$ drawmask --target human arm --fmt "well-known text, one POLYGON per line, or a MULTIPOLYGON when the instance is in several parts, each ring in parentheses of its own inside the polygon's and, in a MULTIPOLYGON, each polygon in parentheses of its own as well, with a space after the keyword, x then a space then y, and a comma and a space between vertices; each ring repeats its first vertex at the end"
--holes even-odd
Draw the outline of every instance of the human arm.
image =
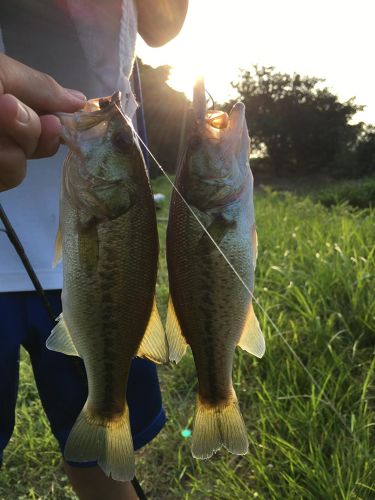
POLYGON ((58 111, 73 112, 81 108, 84 104, 84 96, 76 92, 65 89, 49 76, 32 69, 5 55, 0 53, 0 191, 12 188, 19 184, 25 176, 27 158, 51 156, 57 151, 60 142, 59 135, 60 127, 59 120, 50 114, 58 111))
POLYGON ((186 16, 188 5, 188 0, 136 0, 136 4, 138 13, 138 32, 147 44, 153 47, 158 47, 163 45, 169 41, 177 35, 181 29, 186 16))

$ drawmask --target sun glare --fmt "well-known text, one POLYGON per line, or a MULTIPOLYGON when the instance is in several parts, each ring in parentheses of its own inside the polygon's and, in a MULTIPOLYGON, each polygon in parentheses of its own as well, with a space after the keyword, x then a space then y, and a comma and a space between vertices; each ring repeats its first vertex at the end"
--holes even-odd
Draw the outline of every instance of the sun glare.
POLYGON ((220 0, 216 3, 208 2, 190 2, 188 15, 181 33, 173 40, 163 47, 156 49, 150 49, 142 40, 138 40, 137 50, 146 63, 151 60, 153 65, 157 64, 155 57, 167 61, 171 68, 169 83, 173 88, 184 93, 191 101, 195 81, 200 76, 204 77, 206 88, 215 101, 222 102, 235 94, 228 78, 223 78, 223 73, 227 74, 232 72, 234 79, 238 72, 238 66, 231 55, 235 49, 236 40, 230 37, 226 25, 235 14, 237 9, 227 10, 226 3, 220 0))
POLYGON ((367 105, 366 111, 361 114, 362 119, 375 122, 375 95, 373 91, 375 76, 370 63, 373 32, 374 2, 370 0, 357 0, 356 7, 352 1, 332 0, 316 0, 313 6, 305 12, 297 0, 270 0, 266 2, 243 0, 190 0, 188 13, 182 32, 173 40, 161 48, 151 49, 139 38, 137 52, 144 62, 155 67, 164 64, 172 66, 169 84, 191 98, 194 82, 198 74, 203 74, 208 91, 216 102, 221 103, 236 95, 230 81, 238 81, 239 69, 250 69, 253 64, 272 66, 283 72, 290 73, 294 72, 326 79, 326 84, 344 100, 356 95, 358 103, 367 105))
POLYGON ((198 18, 198 22, 195 20, 194 27, 193 36, 187 36, 185 32, 182 32, 180 38, 170 44, 171 60, 174 61, 170 74, 169 83, 172 87, 183 92, 191 101, 193 93, 193 87, 197 78, 201 77, 205 80, 206 86, 211 94, 215 94, 217 87, 220 68, 216 65, 215 54, 218 47, 216 41, 211 39, 212 32, 203 21, 198 18))
POLYGON ((200 69, 200 65, 195 63, 194 61, 186 61, 186 64, 183 66, 178 66, 172 67, 168 83, 175 89, 185 93, 189 100, 192 100, 193 92, 193 88, 194 84, 198 77, 202 77, 206 80, 205 72, 200 69))

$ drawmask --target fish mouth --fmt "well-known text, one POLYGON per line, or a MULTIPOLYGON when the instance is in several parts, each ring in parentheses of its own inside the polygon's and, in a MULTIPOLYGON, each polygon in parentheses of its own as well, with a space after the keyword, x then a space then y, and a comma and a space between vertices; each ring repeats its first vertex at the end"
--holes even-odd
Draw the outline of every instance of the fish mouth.
POLYGON ((108 111, 116 106, 120 108, 121 106, 121 91, 117 91, 110 96, 98 98, 91 99, 87 101, 84 107, 80 112, 96 113, 102 111, 108 111))
POLYGON ((92 99, 88 100, 82 110, 72 113, 66 113, 62 112, 54 114, 60 119, 62 127, 61 135, 66 142, 69 142, 69 138, 73 137, 75 133, 85 131, 109 120, 114 113, 121 112, 121 92, 117 91, 111 96, 92 99))
POLYGON ((224 111, 213 109, 207 110, 206 95, 205 85, 203 78, 200 78, 195 82, 193 94, 193 113, 195 121, 195 127, 194 125, 195 132, 201 139, 216 143, 220 143, 225 136, 230 123, 229 115, 224 111))

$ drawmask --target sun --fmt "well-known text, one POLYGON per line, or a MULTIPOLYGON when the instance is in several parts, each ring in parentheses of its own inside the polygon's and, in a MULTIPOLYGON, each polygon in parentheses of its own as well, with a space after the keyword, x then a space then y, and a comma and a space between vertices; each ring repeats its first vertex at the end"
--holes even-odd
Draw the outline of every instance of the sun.
MULTIPOLYGON (((222 78, 222 67, 223 61, 213 49, 210 43, 207 46, 207 40, 202 40, 203 36, 198 36, 198 31, 196 36, 185 43, 183 37, 158 50, 163 50, 171 68, 168 84, 174 89, 184 93, 189 100, 192 100, 194 83, 198 77, 203 77, 207 90, 213 98, 215 102, 224 102, 234 97, 235 93, 233 88, 227 80, 222 78)), ((142 46, 142 53, 147 52, 147 46, 142 46)), ((140 40, 139 45, 144 44, 140 40)))
POLYGON ((223 102, 234 96, 235 92, 227 78, 228 72, 233 75, 234 80, 238 73, 238 66, 233 57, 233 39, 229 35, 225 22, 224 14, 217 16, 222 11, 216 9, 215 17, 212 13, 218 5, 222 8, 225 4, 220 0, 219 4, 212 2, 191 2, 185 24, 179 35, 173 40, 164 46, 157 49, 149 48, 139 37, 137 43, 137 52, 145 61, 155 66, 166 60, 171 67, 170 77, 168 82, 171 87, 182 92, 191 100, 193 92, 194 83, 198 76, 203 76, 207 90, 212 96, 215 102, 223 102))
POLYGON ((250 70, 254 64, 275 67, 280 71, 290 74, 294 72, 326 79, 327 85, 337 91, 343 100, 356 96, 359 103, 367 104, 360 118, 371 123, 375 122, 374 72, 370 63, 370 47, 372 47, 374 2, 363 0, 358 8, 352 8, 341 0, 315 0, 313 9, 309 9, 308 14, 297 6, 301 3, 295 0, 258 2, 242 0, 190 0, 188 14, 180 34, 165 46, 158 48, 150 48, 139 38, 137 53, 145 63, 156 67, 168 63, 172 68, 169 84, 191 98, 194 81, 198 73, 203 73, 207 89, 218 104, 238 95, 230 83, 241 80, 240 69, 250 70), (334 54, 332 39, 340 50, 334 54))
POLYGON ((172 67, 168 81, 169 85, 176 90, 183 92, 191 102, 193 95, 193 87, 195 82, 198 77, 202 77, 206 80, 204 72, 200 71, 198 67, 193 62, 189 62, 191 63, 183 66, 177 66, 172 67))

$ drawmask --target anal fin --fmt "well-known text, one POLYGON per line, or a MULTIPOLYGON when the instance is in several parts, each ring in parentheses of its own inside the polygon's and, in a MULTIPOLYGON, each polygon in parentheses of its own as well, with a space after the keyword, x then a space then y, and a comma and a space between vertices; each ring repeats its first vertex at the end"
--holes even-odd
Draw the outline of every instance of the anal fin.
POLYGON ((173 302, 171 297, 169 297, 167 316, 166 327, 166 334, 168 342, 169 350, 169 360, 178 363, 184 355, 188 344, 187 344, 186 340, 183 335, 174 307, 173 302))
POLYGON ((74 344, 70 333, 63 317, 63 314, 59 314, 61 315, 57 318, 58 322, 52 331, 46 342, 46 347, 53 351, 60 352, 67 355, 75 356, 79 356, 79 355, 74 344))
POLYGON ((136 355, 138 357, 145 358, 158 364, 168 363, 168 346, 165 333, 156 304, 155 299, 154 300, 153 306, 148 325, 146 331, 136 355))
POLYGON ((265 340, 258 321, 255 315, 252 304, 250 304, 247 316, 245 322, 241 337, 238 344, 242 349, 254 355, 259 358, 263 357, 265 350, 265 340))

